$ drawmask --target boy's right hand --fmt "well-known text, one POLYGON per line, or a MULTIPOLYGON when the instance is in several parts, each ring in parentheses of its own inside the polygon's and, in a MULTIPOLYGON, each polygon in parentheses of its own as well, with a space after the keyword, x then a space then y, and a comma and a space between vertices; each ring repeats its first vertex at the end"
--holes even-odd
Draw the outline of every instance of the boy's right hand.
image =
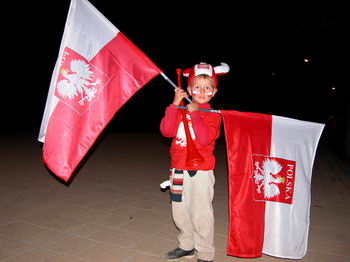
POLYGON ((175 90, 175 94, 173 102, 173 104, 177 106, 180 105, 181 102, 183 98, 188 97, 188 94, 181 88, 176 88, 175 90))

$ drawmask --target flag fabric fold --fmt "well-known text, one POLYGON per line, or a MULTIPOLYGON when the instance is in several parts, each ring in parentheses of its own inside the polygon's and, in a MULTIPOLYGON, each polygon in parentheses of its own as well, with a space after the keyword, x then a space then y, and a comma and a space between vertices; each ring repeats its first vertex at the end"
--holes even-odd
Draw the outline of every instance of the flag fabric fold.
POLYGON ((115 114, 136 92, 161 71, 150 59, 131 42, 109 21, 92 5, 86 0, 72 0, 70 6, 57 61, 53 73, 39 135, 39 141, 44 142, 43 151, 43 161, 52 172, 64 181, 68 181, 74 171, 102 131, 115 114))
POLYGON ((229 185, 229 226, 227 250, 228 255, 240 257, 260 257, 262 253, 282 258, 301 259, 305 254, 307 249, 311 195, 310 190, 312 169, 317 147, 324 125, 310 122, 270 115, 254 113, 246 113, 235 111, 220 110, 223 118, 227 152, 229 185))

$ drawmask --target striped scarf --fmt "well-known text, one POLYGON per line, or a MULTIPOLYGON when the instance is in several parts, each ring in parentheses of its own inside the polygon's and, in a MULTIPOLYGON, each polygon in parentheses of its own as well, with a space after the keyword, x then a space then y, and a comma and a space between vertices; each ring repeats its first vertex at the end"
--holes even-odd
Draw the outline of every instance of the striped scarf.
POLYGON ((182 202, 182 193, 183 183, 184 171, 186 171, 192 178, 197 172, 198 171, 193 171, 187 170, 189 171, 184 170, 180 170, 173 168, 169 170, 171 171, 170 172, 169 175, 171 183, 170 190, 170 197, 171 201, 180 202, 182 202))

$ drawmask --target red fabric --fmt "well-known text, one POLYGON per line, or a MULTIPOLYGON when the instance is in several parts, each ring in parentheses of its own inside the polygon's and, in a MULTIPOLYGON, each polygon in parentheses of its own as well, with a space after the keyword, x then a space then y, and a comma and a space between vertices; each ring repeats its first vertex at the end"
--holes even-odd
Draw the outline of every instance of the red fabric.
POLYGON ((139 89, 161 71, 135 46, 121 33, 119 32, 116 37, 103 47, 90 62, 98 70, 103 72, 110 80, 103 88, 96 99, 90 104, 88 110, 83 114, 79 114, 64 102, 60 101, 51 115, 47 129, 45 141, 43 149, 43 160, 50 170, 66 182, 71 177, 72 173, 105 127, 122 105, 126 103, 130 97, 134 95, 139 89))
MULTIPOLYGON (((215 140, 219 137, 220 131, 221 118, 219 114, 210 112, 195 111, 190 114, 192 125, 191 125, 195 135, 194 143, 198 151, 205 159, 205 163, 197 167, 197 170, 211 170, 215 168, 215 158, 213 154, 215 144, 215 140)), ((160 130, 163 136, 171 138, 174 137, 170 150, 170 155, 171 159, 170 163, 170 167, 173 168, 185 170, 192 170, 187 166, 185 165, 186 155, 186 146, 184 147, 180 145, 177 135, 179 130, 179 126, 182 121, 180 111, 175 105, 171 105, 166 108, 166 112, 160 124, 160 130)), ((202 104, 198 107, 203 108, 210 109, 210 104, 202 104)))
POLYGON ((183 73, 186 77, 186 74, 188 78, 187 81, 188 85, 190 85, 194 77, 197 75, 195 71, 196 67, 202 67, 207 68, 211 75, 207 74, 209 77, 210 75, 213 80, 214 84, 214 88, 217 88, 217 79, 216 74, 213 67, 210 65, 205 63, 201 63, 196 65, 191 68, 185 69, 183 73))
POLYGON ((270 155, 271 131, 272 120, 271 115, 267 115, 254 113, 245 113, 234 111, 229 111, 221 110, 221 114, 223 118, 227 150, 229 186, 229 226, 227 252, 228 255, 240 257, 258 257, 262 256, 262 252, 264 236, 265 201, 254 201, 254 182, 252 178, 252 173, 253 166, 251 158, 253 154, 270 155))
POLYGON ((173 103, 166 108, 165 115, 162 119, 161 121, 160 128, 162 135, 168 138, 175 137, 178 125, 179 112, 175 105, 173 103))

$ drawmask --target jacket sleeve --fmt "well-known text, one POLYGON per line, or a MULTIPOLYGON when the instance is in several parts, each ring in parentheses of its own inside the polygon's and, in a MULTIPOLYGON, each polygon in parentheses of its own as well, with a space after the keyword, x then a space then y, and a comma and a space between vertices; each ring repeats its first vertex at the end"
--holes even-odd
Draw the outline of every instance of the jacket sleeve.
POLYGON ((221 116, 219 114, 213 113, 204 113, 207 114, 211 114, 205 121, 203 117, 202 117, 199 111, 195 111, 190 114, 191 115, 192 123, 192 127, 195 133, 197 141, 203 146, 206 146, 210 144, 219 136, 221 120, 221 116))
POLYGON ((177 108, 173 103, 166 108, 165 115, 162 119, 160 125, 160 130, 161 134, 165 137, 173 137, 176 135, 177 129, 177 120, 178 110, 177 108))

